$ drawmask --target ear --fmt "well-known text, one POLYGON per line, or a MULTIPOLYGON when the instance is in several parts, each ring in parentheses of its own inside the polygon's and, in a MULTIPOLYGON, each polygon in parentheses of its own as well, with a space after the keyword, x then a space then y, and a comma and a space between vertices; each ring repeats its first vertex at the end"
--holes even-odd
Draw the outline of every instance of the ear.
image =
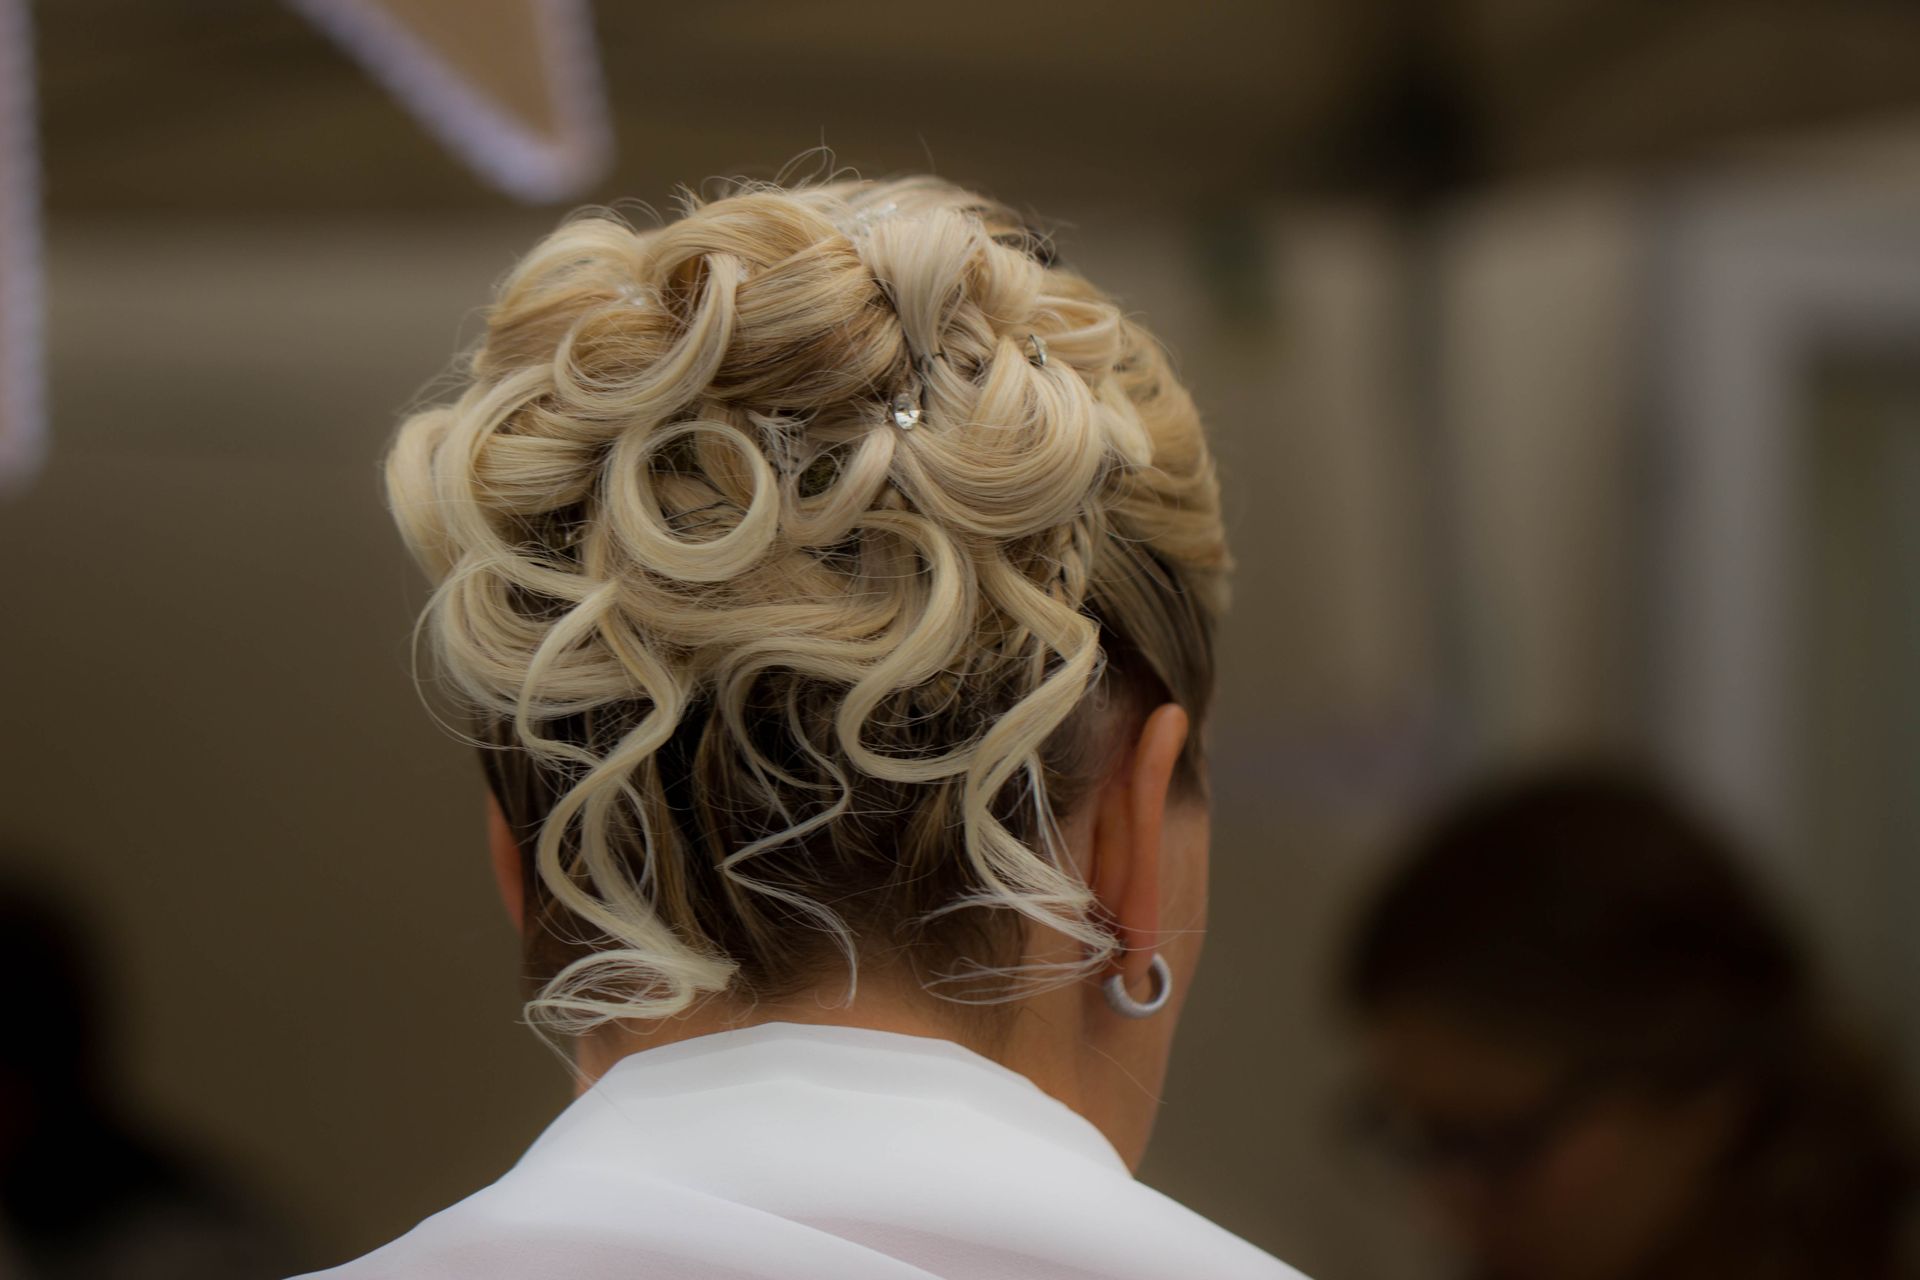
POLYGON ((498 893, 517 931, 524 933, 525 892, 521 851, 495 795, 489 787, 486 800, 490 859, 498 893))
POLYGON ((1167 702, 1151 712, 1128 751, 1101 786, 1094 821, 1089 886, 1114 925, 1123 951, 1116 964, 1131 989, 1144 987, 1154 949, 1159 945, 1164 824, 1174 772, 1189 733, 1189 717, 1181 706, 1167 702))

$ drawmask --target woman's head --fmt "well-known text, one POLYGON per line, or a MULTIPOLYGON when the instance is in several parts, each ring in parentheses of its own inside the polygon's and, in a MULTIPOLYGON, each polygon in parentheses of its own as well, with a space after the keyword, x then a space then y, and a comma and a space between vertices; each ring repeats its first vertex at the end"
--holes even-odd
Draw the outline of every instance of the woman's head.
POLYGON ((1380 1090, 1382 1133, 1420 1168, 1445 1220, 1489 1275, 1540 1280, 1718 1274, 1775 1220, 1801 1223, 1797 1243, 1767 1242, 1776 1263, 1818 1233, 1835 1231, 1833 1186, 1844 1186, 1850 1249, 1886 1243, 1888 1205, 1900 1195, 1900 1156, 1877 1095, 1820 1020, 1807 963, 1719 833, 1659 785, 1628 772, 1570 767, 1504 780, 1463 798, 1424 830, 1364 916, 1347 967, 1345 996, 1361 1021, 1380 1090))
POLYGON ((1046 239, 1002 207, 936 180, 742 188, 646 231, 600 213, 572 218, 528 254, 501 284, 457 399, 406 421, 386 466, 391 503, 409 546, 438 585, 424 618, 445 681, 474 712, 493 793, 525 853, 528 952, 543 986, 529 1009, 547 1025, 576 1033, 612 1019, 669 1017, 713 994, 772 999, 858 972, 908 972, 930 992, 976 1003, 1105 972, 1125 942, 1063 843, 1065 829, 1128 762, 1153 709, 1176 702, 1195 723, 1170 763, 1175 807, 1203 795, 1200 723, 1213 691, 1212 630, 1225 601, 1228 569, 1213 464, 1193 406, 1155 342, 1094 286, 1055 262, 1046 239), (1071 954, 1035 960, 1034 931, 1071 942, 1071 954))

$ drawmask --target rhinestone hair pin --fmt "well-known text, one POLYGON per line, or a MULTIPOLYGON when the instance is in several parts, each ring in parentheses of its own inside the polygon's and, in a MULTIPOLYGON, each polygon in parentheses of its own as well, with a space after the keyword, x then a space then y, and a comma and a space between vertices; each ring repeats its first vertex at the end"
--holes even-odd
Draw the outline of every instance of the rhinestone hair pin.
POLYGON ((922 422, 925 416, 927 390, 930 384, 932 367, 935 360, 945 361, 948 355, 942 350, 915 356, 912 361, 917 388, 897 392, 888 403, 888 416, 894 425, 903 430, 911 430, 922 422))

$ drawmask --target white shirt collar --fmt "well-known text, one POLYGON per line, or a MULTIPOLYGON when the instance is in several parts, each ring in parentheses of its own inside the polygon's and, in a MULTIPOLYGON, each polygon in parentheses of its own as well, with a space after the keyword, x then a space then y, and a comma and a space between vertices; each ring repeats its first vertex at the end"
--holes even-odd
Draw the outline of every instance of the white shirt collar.
POLYGON ((953 1041, 849 1026, 772 1022, 714 1033, 639 1051, 620 1059, 553 1122, 527 1155, 533 1159, 594 1125, 607 1108, 629 1116, 637 1108, 656 1101, 777 1080, 966 1106, 1122 1174, 1130 1173, 1123 1158, 1095 1125, 1024 1076, 953 1041))
POLYGON ((646 1276, 781 1280, 1092 1279, 1300 1280, 1286 1266, 1132 1178, 1112 1146, 1092 1124, 1019 1074, 948 1041, 847 1027, 772 1023, 639 1051, 621 1060, 564 1112, 505 1177, 360 1261, 328 1274, 331 1280, 519 1280, 528 1275, 604 1280, 646 1276))

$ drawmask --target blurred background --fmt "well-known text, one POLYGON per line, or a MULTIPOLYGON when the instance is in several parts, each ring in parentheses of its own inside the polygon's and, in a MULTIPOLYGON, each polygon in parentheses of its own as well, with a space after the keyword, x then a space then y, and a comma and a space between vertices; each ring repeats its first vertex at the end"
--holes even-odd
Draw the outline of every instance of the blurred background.
POLYGON ((47 412, 0 502, 0 661, 6 673, 0 819, 6 873, 71 916, 95 995, 4 1035, 62 1042, 91 1006, 115 1107, 249 1206, 266 1275, 355 1256, 499 1175, 569 1096, 563 1070, 517 1022, 516 945, 488 879, 476 761, 429 720, 411 681, 407 633, 425 593, 384 513, 375 465, 400 414, 446 372, 499 274, 573 206, 669 207, 675 187, 719 176, 771 177, 813 147, 868 176, 932 168, 1057 224, 1065 257, 1149 320, 1211 421, 1241 567, 1215 727, 1215 921, 1144 1179, 1322 1280, 1415 1279, 1452 1273, 1399 1189, 1352 1170, 1335 1100, 1361 1067, 1335 982, 1355 914, 1422 813, 1486 771, 1595 751, 1643 760, 1733 832, 1744 873, 1777 897, 1829 980, 1833 1010, 1879 1040, 1909 1098, 1920 1082, 1920 228, 1920 8, 1887 0, 1239 0, 925 6, 856 2, 274 4, 258 0, 8 0, 15 123, 37 140, 47 412), (558 142, 544 151, 460 129, 451 72, 410 67, 368 37, 371 10, 441 51, 469 88, 558 142))

